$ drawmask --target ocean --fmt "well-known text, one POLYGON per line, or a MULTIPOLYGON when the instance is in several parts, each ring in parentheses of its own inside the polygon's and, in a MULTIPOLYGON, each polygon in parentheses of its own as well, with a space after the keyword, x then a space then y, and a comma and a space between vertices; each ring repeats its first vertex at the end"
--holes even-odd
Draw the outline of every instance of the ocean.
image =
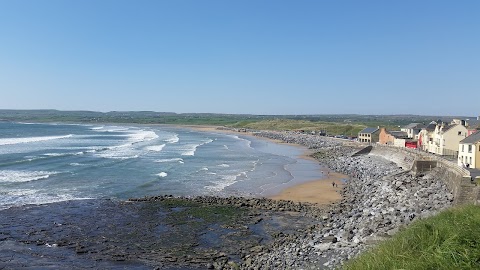
POLYGON ((120 200, 158 195, 193 196, 201 195, 258 197, 271 195, 288 186, 321 178, 321 166, 314 161, 298 158, 305 150, 295 146, 274 143, 267 140, 245 135, 230 134, 213 131, 201 131, 189 128, 167 126, 121 125, 100 124, 96 125, 70 124, 57 123, 52 124, 0 122, 0 209, 30 204, 40 204, 70 200, 107 198, 120 200))

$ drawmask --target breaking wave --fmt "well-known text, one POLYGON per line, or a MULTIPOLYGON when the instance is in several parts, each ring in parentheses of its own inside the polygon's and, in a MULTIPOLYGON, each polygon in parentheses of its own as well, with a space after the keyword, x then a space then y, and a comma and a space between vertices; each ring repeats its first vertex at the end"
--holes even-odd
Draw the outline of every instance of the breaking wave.
POLYGON ((25 143, 29 143, 45 141, 62 139, 67 138, 69 138, 73 136, 73 134, 67 134, 69 135, 57 136, 50 136, 34 137, 14 138, 6 138, 0 139, 0 145, 11 145, 25 143))

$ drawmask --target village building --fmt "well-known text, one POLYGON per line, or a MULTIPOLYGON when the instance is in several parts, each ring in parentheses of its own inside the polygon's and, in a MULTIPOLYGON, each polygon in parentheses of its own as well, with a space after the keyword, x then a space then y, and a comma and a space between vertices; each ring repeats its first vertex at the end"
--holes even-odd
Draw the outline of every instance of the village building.
POLYGON ((359 142, 368 143, 375 143, 379 141, 379 137, 380 131, 379 127, 376 128, 372 127, 367 127, 358 133, 358 140, 359 142))
POLYGON ((463 167, 476 168, 480 168, 480 129, 471 135, 460 141, 458 151, 459 151, 458 160, 458 165, 463 167))
MULTIPOLYGON (((401 131, 389 131, 384 128, 380 128, 379 141, 380 144, 391 145, 399 147, 406 147, 407 140, 409 139, 408 136, 407 132, 401 131)), ((416 148, 416 144, 415 142, 415 147, 413 148, 416 148)))
POLYGON ((435 126, 435 131, 430 131, 425 128, 421 131, 419 135, 419 143, 422 145, 422 149, 428 152, 433 153, 438 155, 447 156, 458 157, 458 152, 459 142, 467 137, 468 132, 465 121, 463 120, 454 119, 450 124, 443 122, 438 122, 435 126))
POLYGON ((418 139, 418 136, 421 130, 426 127, 424 124, 418 123, 412 123, 408 125, 401 128, 401 131, 406 132, 409 139, 418 139))
POLYGON ((467 119, 467 125, 468 133, 467 135, 469 136, 479 130, 480 130, 480 116, 478 116, 477 119, 472 119, 474 120, 467 119))
POLYGON ((437 124, 438 123, 433 121, 427 125, 419 132, 417 144, 418 148, 424 151, 428 151, 429 143, 433 141, 433 134, 435 130, 437 124))

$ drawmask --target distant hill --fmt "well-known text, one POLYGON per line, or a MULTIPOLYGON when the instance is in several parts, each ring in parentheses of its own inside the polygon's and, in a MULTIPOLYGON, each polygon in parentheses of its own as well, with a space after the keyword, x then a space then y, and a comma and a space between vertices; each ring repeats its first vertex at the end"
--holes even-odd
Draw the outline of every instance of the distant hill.
POLYGON ((128 123, 151 124, 205 125, 217 125, 254 127, 253 123, 268 120, 282 119, 287 120, 297 120, 314 122, 321 122, 342 123, 346 125, 363 126, 385 126, 391 128, 396 128, 413 122, 428 123, 434 120, 441 119, 445 121, 449 121, 454 118, 460 118, 464 119, 473 117, 435 116, 405 115, 363 115, 355 114, 293 115, 261 115, 239 114, 194 113, 155 112, 153 111, 113 111, 109 112, 79 111, 41 110, 0 110, 0 121, 9 121, 52 122, 98 123, 128 123))

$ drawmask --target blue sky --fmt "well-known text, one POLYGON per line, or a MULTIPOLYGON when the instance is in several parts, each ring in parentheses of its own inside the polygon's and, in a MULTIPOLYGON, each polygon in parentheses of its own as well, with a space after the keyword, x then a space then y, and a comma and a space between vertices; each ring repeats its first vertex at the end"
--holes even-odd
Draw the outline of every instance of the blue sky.
POLYGON ((158 111, 268 114, 332 114, 343 113, 376 114, 480 115, 480 1, 324 1, 316 0, 282 1, 278 0, 228 1, 190 0, 152 1, 132 0, 22 1, 0 0, 0 109, 44 109, 108 111, 115 110, 149 110, 158 111))

